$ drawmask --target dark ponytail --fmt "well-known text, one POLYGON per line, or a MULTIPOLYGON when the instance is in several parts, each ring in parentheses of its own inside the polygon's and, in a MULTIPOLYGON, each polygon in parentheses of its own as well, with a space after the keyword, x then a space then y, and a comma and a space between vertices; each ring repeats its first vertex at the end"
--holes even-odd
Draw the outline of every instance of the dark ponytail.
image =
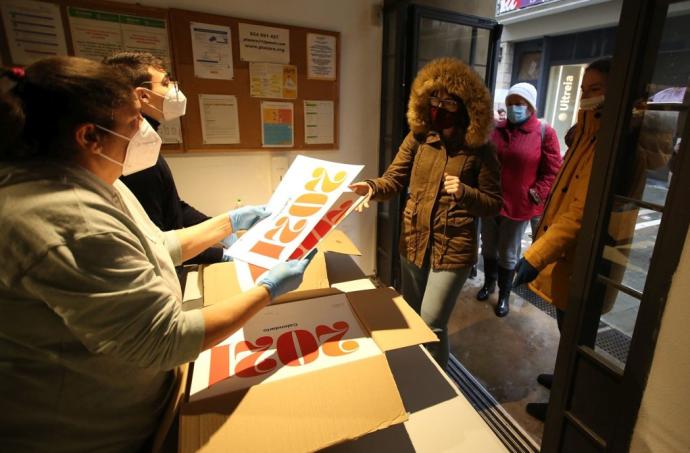
POLYGON ((108 128, 114 128, 114 111, 135 101, 131 86, 125 78, 102 63, 75 57, 54 57, 41 60, 27 67, 25 72, 15 68, 0 70, 0 77, 14 82, 14 87, 0 96, 0 161, 18 161, 42 159, 71 159, 76 151, 73 132, 83 123, 96 123, 108 128))

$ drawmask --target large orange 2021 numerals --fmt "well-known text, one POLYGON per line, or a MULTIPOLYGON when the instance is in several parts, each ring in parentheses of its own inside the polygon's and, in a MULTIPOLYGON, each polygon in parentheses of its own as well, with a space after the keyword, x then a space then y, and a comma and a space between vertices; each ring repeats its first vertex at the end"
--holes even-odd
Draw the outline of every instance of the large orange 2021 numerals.
POLYGON ((316 360, 319 354, 319 346, 315 338, 309 331, 300 329, 299 330, 284 332, 278 339, 276 343, 279 358, 284 365, 289 366, 298 366, 310 363, 316 360))
POLYGON ((334 323, 332 327, 325 325, 318 325, 316 328, 316 334, 322 346, 323 351, 326 355, 334 357, 350 354, 357 351, 360 348, 358 342, 354 340, 340 341, 349 329, 349 325, 343 321, 339 321, 334 323))
MULTIPOLYGON (((332 326, 324 325, 316 325, 315 334, 303 329, 290 330, 281 334, 276 341, 276 352, 279 360, 284 366, 297 367, 315 362, 319 356, 320 348, 327 357, 338 357, 353 353, 359 350, 359 344, 355 339, 341 341, 349 330, 349 323, 342 321, 336 321, 332 326)), ((209 381, 209 386, 230 376, 231 374, 230 355, 232 355, 235 376, 243 378, 252 378, 277 371, 278 361, 270 356, 265 358, 265 352, 273 346, 273 338, 269 336, 264 336, 257 339, 254 343, 246 340, 236 343, 231 352, 230 345, 223 345, 212 348, 211 353, 209 381)))
POLYGON ((290 217, 281 217, 276 221, 275 228, 270 230, 265 234, 265 238, 277 242, 288 243, 294 240, 299 235, 306 225, 306 220, 302 219, 295 222, 294 229, 290 227, 290 217))
POLYGON ((272 372, 277 367, 277 361, 271 358, 266 358, 260 362, 258 361, 265 351, 269 349, 273 343, 273 338, 269 336, 265 336, 257 339, 255 344, 248 341, 241 341, 236 344, 234 350, 234 357, 236 358, 235 373, 237 376, 246 378, 258 376, 272 372), (249 355, 238 360, 236 359, 242 352, 252 351, 249 355))
POLYGON ((330 193, 340 187, 345 180, 347 173, 343 171, 336 173, 335 177, 331 180, 325 168, 321 167, 317 167, 312 174, 313 178, 305 184, 305 189, 314 192, 319 192, 330 193), (320 184, 321 190, 317 189, 320 184))

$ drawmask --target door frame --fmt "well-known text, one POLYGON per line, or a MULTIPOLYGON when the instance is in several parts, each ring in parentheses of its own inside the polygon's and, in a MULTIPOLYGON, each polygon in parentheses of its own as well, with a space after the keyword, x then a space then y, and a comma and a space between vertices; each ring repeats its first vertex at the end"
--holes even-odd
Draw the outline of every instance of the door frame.
POLYGON ((566 318, 556 361, 555 375, 542 443, 542 452, 564 451, 569 438, 566 429, 571 427, 590 442, 591 451, 624 452, 628 451, 652 362, 661 320, 674 273, 678 265, 690 224, 690 185, 680 183, 690 177, 690 115, 686 115, 680 150, 676 156, 673 179, 670 184, 648 272, 626 364, 623 370, 593 351, 602 307, 604 285, 597 280, 613 196, 623 155, 631 139, 627 133, 635 94, 643 92, 643 84, 650 80, 660 42, 669 4, 677 2, 672 0, 652 0, 643 2, 624 0, 615 42, 630 44, 616 46, 602 120, 585 207, 580 236, 589 239, 578 244, 566 318), (595 389, 603 384, 610 385, 612 395, 599 395, 601 400, 576 407, 576 389, 589 388, 591 400, 596 394, 595 389), (611 419, 604 436, 601 426, 593 426, 583 420, 611 419), (584 407, 609 412, 592 417, 584 412, 576 413, 584 407))
MULTIPOLYGON (((482 28, 490 31, 489 41, 490 45, 487 53, 486 72, 486 85, 493 98, 498 62, 498 55, 500 51, 500 37, 502 33, 502 25, 493 19, 455 12, 412 3, 409 24, 411 37, 418 36, 421 19, 425 18, 458 24, 475 28, 482 28)), ((408 40, 410 58, 408 60, 409 65, 406 69, 412 81, 419 68, 415 68, 419 53, 418 39, 408 40)), ((473 32, 473 39, 469 65, 471 65, 476 50, 476 34, 473 32)), ((409 89, 405 96, 409 98, 409 89)))
MULTIPOLYGON (((390 121, 392 125, 391 139, 395 150, 409 131, 405 116, 410 89, 417 72, 416 64, 418 53, 418 45, 415 38, 418 34, 419 24, 422 17, 445 21, 467 26, 489 29, 490 33, 486 67, 486 83, 492 95, 498 66, 498 57, 502 27, 495 20, 422 5, 410 0, 389 3, 384 8, 383 51, 384 59, 390 52, 389 44, 395 45, 396 50, 395 73, 393 77, 389 74, 386 62, 382 65, 382 93, 387 93, 387 83, 394 83, 392 100, 382 98, 381 108, 379 155, 379 174, 383 173, 395 156, 395 151, 390 157, 386 155, 386 120, 390 121), (395 37, 390 40, 391 26, 395 28, 395 37), (395 20, 391 21, 388 16, 395 14, 395 20), (392 102, 393 106, 389 110, 387 102, 392 102), (394 118, 385 117, 388 111, 394 118)), ((401 193, 387 202, 387 230, 382 232, 380 227, 383 210, 381 206, 377 207, 377 227, 376 257, 377 277, 385 284, 400 289, 400 264, 397 246, 400 233, 400 220, 405 194, 401 193)))

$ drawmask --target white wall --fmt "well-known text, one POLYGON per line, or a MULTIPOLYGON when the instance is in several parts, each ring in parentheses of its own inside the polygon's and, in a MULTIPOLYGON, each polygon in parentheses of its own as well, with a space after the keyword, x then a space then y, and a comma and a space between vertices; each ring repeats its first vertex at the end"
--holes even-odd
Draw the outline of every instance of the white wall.
MULTIPOLYGON (((347 163, 365 164, 365 168, 360 176, 366 178, 378 176, 378 142, 379 138, 382 28, 376 18, 376 6, 382 4, 382 0, 262 0, 233 1, 205 0, 143 0, 145 6, 178 8, 235 17, 336 31, 341 33, 340 46, 340 145, 338 150, 301 152, 309 156, 347 163)), ((296 156, 298 151, 278 152, 256 150, 247 152, 206 153, 166 157, 173 172, 181 198, 209 215, 218 214, 232 207, 238 197, 246 204, 265 203, 271 195, 271 156, 278 155, 296 156)), ((366 274, 374 273, 375 263, 376 229, 374 208, 362 214, 353 213, 341 226, 363 253, 358 264, 366 274)))
POLYGON ((683 252, 670 289, 662 320, 650 373, 637 420, 630 451, 634 453, 673 453, 690 449, 690 392, 688 385, 690 376, 690 305, 688 298, 690 291, 690 231, 686 238, 683 252))

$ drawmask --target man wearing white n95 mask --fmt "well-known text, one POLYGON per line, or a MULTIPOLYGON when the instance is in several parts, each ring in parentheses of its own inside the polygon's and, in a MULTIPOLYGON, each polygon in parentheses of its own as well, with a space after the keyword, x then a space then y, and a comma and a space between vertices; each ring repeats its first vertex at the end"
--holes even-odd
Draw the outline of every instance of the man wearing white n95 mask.
MULTIPOLYGON (((123 73, 130 80, 141 103, 142 114, 153 129, 157 130, 161 122, 178 118, 186 113, 186 97, 177 83, 171 80, 160 59, 147 52, 119 52, 105 59, 104 63, 123 73)), ((124 169, 121 180, 133 193, 155 225, 163 231, 175 230, 195 225, 210 218, 183 201, 179 196, 172 173, 164 157, 159 155, 150 168, 131 174, 124 169)), ((220 247, 211 247, 187 263, 204 264, 230 260, 227 250, 220 247)), ((223 245, 228 247, 235 237, 223 241, 223 245)), ((180 267, 177 274, 182 276, 180 267)))

